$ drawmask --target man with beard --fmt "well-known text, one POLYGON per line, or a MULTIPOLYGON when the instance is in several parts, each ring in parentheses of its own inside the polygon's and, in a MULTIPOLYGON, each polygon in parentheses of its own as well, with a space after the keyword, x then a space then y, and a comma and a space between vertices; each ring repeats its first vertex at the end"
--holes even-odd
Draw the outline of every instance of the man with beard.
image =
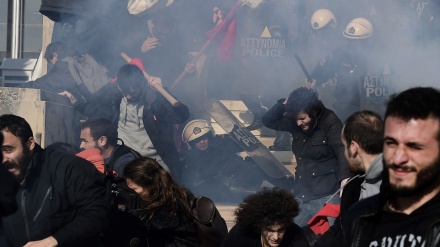
POLYGON ((103 177, 92 164, 78 157, 61 152, 41 148, 35 141, 31 128, 24 118, 13 115, 1 115, 0 120, 0 130, 5 138, 2 144, 3 163, 18 179, 21 185, 17 194, 18 210, 13 214, 4 218, 2 224, 9 246, 99 246, 100 239, 99 234, 104 231, 107 221, 108 204, 105 199, 105 191, 103 177))
POLYGON ((312 246, 328 246, 330 247, 343 245, 343 235, 341 223, 349 207, 361 199, 375 195, 379 193, 382 180, 382 173, 383 167, 382 160, 384 124, 381 118, 377 113, 368 110, 364 110, 355 113, 348 117, 344 125, 341 135, 341 139, 345 149, 345 156, 349 164, 350 171, 354 174, 344 186, 341 198, 340 213, 333 226, 317 239, 317 243, 312 246))
POLYGON ((342 223, 350 246, 426 246, 439 246, 440 242, 439 234, 440 220, 440 120, 440 91, 433 88, 419 88, 410 89, 393 96, 388 104, 385 115, 384 148, 383 155, 385 188, 379 195, 368 198, 357 203, 349 210, 347 220, 342 223))
POLYGON ((297 163, 294 188, 297 196, 301 204, 301 211, 296 219, 297 225, 304 226, 317 213, 328 200, 332 203, 339 204, 339 197, 332 196, 346 180, 349 176, 348 163, 344 156, 344 147, 341 141, 342 124, 340 120, 333 111, 326 108, 318 98, 318 94, 312 89, 302 87, 291 92, 287 100, 281 99, 269 110, 263 118, 263 122, 266 127, 276 130, 290 132, 293 138, 292 145, 292 150, 295 155, 297 163))
POLYGON ((151 77, 147 83, 141 70, 137 65, 127 64, 120 68, 117 75, 117 80, 115 84, 109 84, 102 88, 96 95, 96 99, 92 101, 76 105, 76 109, 88 117, 103 117, 109 119, 117 128, 118 136, 124 143, 144 156, 156 159, 158 163, 173 174, 175 180, 179 181, 180 177, 180 171, 182 167, 178 151, 174 142, 174 125, 184 123, 189 116, 189 110, 187 106, 180 102, 177 106, 173 107, 160 93, 154 90, 154 85, 162 85, 161 79, 157 77, 151 77))
POLYGON ((96 148, 100 150, 103 157, 106 168, 117 173, 118 176, 122 176, 123 170, 126 164, 135 159, 142 156, 136 151, 122 144, 122 145, 117 144, 118 139, 117 134, 117 130, 109 119, 101 118, 93 118, 85 121, 81 126, 81 132, 80 136, 81 140, 80 148, 85 150, 93 148, 96 148))
MULTIPOLYGON (((0 188, 2 188, 0 192, 0 217, 12 214, 17 210, 18 206, 16 201, 15 196, 18 190, 19 186, 18 180, 8 170, 5 166, 0 165, 0 188)), ((4 135, 0 134, 0 143, 3 143, 3 136, 4 135)), ((0 244, 2 239, 2 235, 0 231, 0 244)), ((2 155, 0 152, 0 158, 2 155)))

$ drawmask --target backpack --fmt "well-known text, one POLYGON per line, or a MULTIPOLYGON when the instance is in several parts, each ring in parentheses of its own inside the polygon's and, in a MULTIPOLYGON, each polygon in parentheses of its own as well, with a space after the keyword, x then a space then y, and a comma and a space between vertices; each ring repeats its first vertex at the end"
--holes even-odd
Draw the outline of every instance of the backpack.
POLYGON ((207 197, 201 196, 194 199, 192 203, 192 212, 202 245, 204 247, 217 247, 221 246, 224 239, 228 233, 227 225, 225 221, 220 214, 213 201, 207 197))
POLYGON ((70 73, 79 87, 83 85, 85 86, 91 95, 92 95, 98 91, 104 86, 109 83, 111 79, 108 74, 108 70, 102 65, 97 62, 91 55, 85 53, 85 55, 74 57, 65 57, 62 61, 67 61, 70 73))
POLYGON ((128 153, 131 153, 135 158, 139 158, 142 157, 140 153, 134 150, 133 149, 122 144, 123 145, 117 145, 115 150, 113 154, 112 155, 110 160, 106 162, 106 169, 109 169, 114 170, 114 166, 116 161, 122 156, 128 153))

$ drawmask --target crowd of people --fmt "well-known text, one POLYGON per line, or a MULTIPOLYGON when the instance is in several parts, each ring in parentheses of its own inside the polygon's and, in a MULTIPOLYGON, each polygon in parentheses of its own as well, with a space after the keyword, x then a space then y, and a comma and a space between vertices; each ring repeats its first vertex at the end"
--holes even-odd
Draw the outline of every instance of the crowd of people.
MULTIPOLYGON (((238 204, 234 213, 236 223, 225 237, 218 233, 214 246, 427 246, 438 246, 440 174, 440 91, 432 87, 404 87, 409 71, 397 70, 405 56, 419 56, 422 50, 433 45, 440 37, 439 4, 433 0, 426 3, 394 1, 389 3, 346 1, 340 3, 297 1, 262 1, 241 0, 204 3, 198 10, 177 1, 168 1, 167 5, 129 19, 130 26, 110 40, 107 35, 110 29, 101 29, 101 36, 81 41, 82 36, 63 31, 53 36, 59 38, 47 46, 44 57, 53 67, 46 75, 22 86, 57 93, 68 98, 75 110, 75 124, 78 140, 74 143, 54 143, 44 148, 36 142, 31 126, 23 117, 10 114, 0 115, 1 149, 2 161, 0 183, 1 246, 206 246, 194 209, 194 201, 202 195, 215 201, 238 204), (265 127, 276 131, 276 138, 271 150, 287 150, 293 152, 297 163, 294 179, 272 178, 250 157, 238 156, 243 150, 228 134, 216 135, 203 104, 208 97, 241 99, 254 116, 247 127, 250 132, 265 127), (317 231, 311 220, 328 205, 338 205, 337 218, 324 218, 326 229, 317 231), (213 19, 190 27, 189 22, 197 19, 194 11, 213 9, 213 19), (401 52, 395 43, 403 37, 407 52, 401 52), (115 49, 105 54, 101 37, 115 49), (123 60, 115 50, 126 52, 135 58, 123 60), (175 13, 178 9, 191 11, 183 17, 175 13), (205 41, 209 48, 200 49, 205 41), (210 36, 204 40, 206 30, 210 36)), ((87 26, 79 18, 73 22, 63 18, 55 20, 64 25, 81 25, 84 30, 93 26, 89 21, 87 26)), ((131 2, 125 10, 135 16, 142 12, 131 2)), ((211 232, 217 229, 213 221, 206 224, 211 232)))

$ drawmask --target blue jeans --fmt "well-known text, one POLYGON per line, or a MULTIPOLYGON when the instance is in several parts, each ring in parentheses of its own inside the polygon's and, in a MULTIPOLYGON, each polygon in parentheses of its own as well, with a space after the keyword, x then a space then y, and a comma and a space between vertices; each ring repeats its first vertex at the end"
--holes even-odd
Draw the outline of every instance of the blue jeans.
MULTIPOLYGON (((306 226, 308 221, 318 212, 331 197, 333 195, 330 195, 303 203, 300 198, 295 198, 299 201, 301 210, 299 214, 295 219, 295 223, 301 227, 306 226)), ((339 204, 340 203, 340 199, 339 195, 335 195, 330 201, 329 203, 335 204, 339 204)), ((328 217, 328 222, 329 220, 330 225, 333 225, 335 218, 328 217)))

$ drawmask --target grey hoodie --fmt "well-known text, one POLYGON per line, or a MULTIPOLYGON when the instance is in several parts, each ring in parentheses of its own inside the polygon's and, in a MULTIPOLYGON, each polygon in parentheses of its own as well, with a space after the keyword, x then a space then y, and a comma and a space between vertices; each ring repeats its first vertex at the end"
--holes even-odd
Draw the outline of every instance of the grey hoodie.
POLYGON ((360 199, 368 198, 369 197, 378 194, 380 190, 380 186, 382 181, 383 159, 383 154, 379 154, 374 160, 371 165, 366 172, 366 176, 363 183, 361 185, 360 199))

